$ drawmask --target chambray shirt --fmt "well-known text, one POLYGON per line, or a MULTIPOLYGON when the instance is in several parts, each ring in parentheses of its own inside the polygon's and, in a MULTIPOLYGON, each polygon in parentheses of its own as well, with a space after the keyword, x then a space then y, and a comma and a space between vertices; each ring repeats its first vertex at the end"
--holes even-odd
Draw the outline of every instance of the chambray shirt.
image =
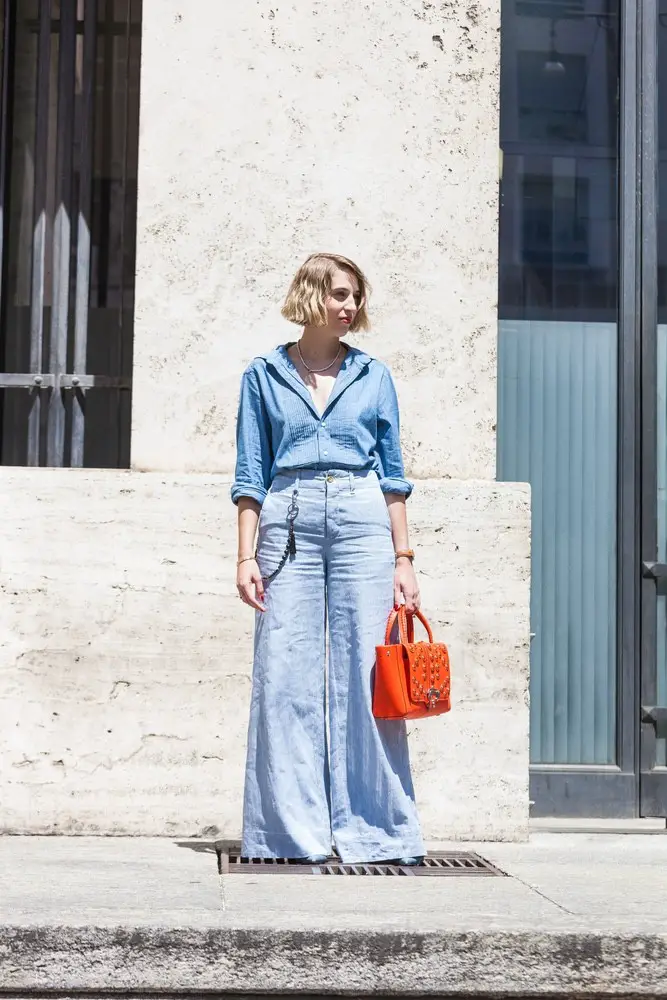
POLYGON ((284 346, 280 346, 268 354, 255 358, 242 376, 237 425, 237 458, 235 478, 231 493, 234 504, 242 497, 250 497, 262 504, 277 473, 305 468, 377 471, 382 492, 410 495, 413 485, 405 478, 399 438, 399 417, 397 397, 391 374, 386 366, 358 349, 348 349, 324 412, 320 413, 284 346))

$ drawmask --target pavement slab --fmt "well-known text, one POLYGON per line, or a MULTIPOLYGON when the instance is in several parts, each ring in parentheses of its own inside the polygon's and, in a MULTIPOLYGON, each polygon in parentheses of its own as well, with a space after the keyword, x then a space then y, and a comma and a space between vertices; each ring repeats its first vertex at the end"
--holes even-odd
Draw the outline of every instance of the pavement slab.
POLYGON ((527 844, 439 844, 432 847, 475 850, 505 872, 507 877, 362 877, 242 874, 219 876, 213 844, 160 839, 0 837, 0 994, 47 991, 61 997, 73 993, 152 991, 165 996, 181 992, 260 993, 290 992, 314 995, 563 996, 667 997, 667 836, 536 833, 527 844))

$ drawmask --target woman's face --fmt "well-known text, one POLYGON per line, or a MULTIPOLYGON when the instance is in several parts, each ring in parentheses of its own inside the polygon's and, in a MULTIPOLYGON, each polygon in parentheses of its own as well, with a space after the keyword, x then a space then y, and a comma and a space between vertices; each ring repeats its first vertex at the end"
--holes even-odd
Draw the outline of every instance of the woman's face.
POLYGON ((355 276, 342 270, 335 270, 332 279, 331 291, 325 303, 327 315, 327 327, 339 336, 343 336, 349 329, 355 318, 359 308, 361 297, 359 283, 355 276))

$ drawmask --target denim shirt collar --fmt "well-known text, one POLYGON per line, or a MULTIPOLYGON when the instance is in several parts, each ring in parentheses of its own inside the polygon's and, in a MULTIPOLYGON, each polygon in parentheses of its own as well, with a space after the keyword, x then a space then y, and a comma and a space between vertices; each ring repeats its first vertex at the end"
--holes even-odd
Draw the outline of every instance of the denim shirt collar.
POLYGON ((321 417, 314 403, 312 397, 289 356, 285 345, 280 345, 272 351, 262 356, 265 361, 285 376, 293 387, 308 406, 318 420, 324 417, 343 392, 361 373, 370 363, 372 359, 369 355, 358 349, 345 344, 347 352, 335 381, 333 389, 324 411, 321 417))

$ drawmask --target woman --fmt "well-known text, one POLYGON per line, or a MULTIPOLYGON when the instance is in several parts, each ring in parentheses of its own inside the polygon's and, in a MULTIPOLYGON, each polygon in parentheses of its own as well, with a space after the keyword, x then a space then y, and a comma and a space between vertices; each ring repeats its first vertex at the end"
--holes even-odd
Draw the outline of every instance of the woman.
POLYGON ((252 857, 281 857, 318 863, 330 855, 332 841, 343 863, 398 860, 409 865, 420 862, 424 849, 414 799, 404 722, 374 720, 371 708, 372 668, 392 604, 404 601, 408 610, 419 607, 419 595, 409 542, 405 502, 413 487, 404 477, 396 393, 387 367, 340 340, 347 333, 368 329, 366 278, 353 262, 337 255, 317 254, 309 257, 294 277, 282 310, 284 317, 303 327, 300 339, 255 359, 243 374, 237 425, 237 468, 231 497, 238 506, 237 588, 242 601, 257 610, 244 803, 242 855, 252 857))

